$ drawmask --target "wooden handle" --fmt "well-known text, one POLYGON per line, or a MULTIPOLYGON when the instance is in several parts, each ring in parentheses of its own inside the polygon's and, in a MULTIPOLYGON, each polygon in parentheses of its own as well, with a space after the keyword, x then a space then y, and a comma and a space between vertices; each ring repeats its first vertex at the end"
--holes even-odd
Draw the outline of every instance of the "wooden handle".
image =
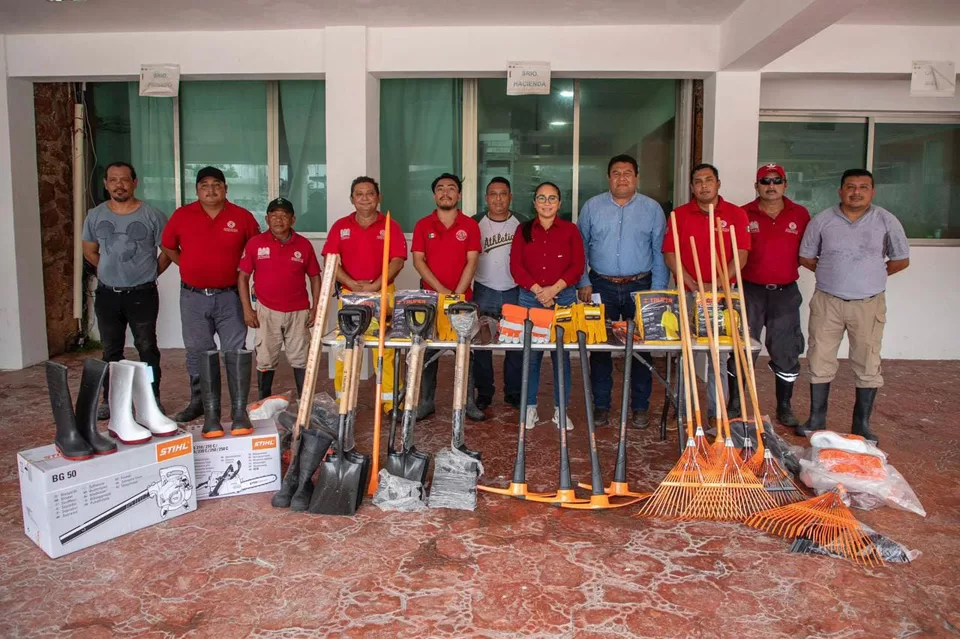
POLYGON ((740 313, 744 336, 744 352, 747 365, 747 384, 758 430, 758 453, 762 454, 764 449, 763 441, 760 435, 762 427, 762 419, 756 386, 755 371, 752 350, 745 296, 743 292, 742 279, 736 234, 731 229, 731 240, 735 269, 736 281, 741 293, 740 313))
MULTIPOLYGON (((681 356, 683 360, 682 366, 687 429, 688 439, 692 439, 694 435, 694 416, 692 406, 691 392, 693 387, 691 383, 692 359, 692 345, 689 332, 689 318, 687 314, 686 295, 683 278, 684 273, 680 251, 680 245, 675 210, 670 217, 672 235, 678 274, 677 284, 678 288, 678 299, 680 314, 681 356)), ((697 421, 699 426, 699 403, 697 399, 697 421)))
MULTIPOLYGON (((718 421, 717 437, 715 441, 721 441, 729 436, 729 427, 722 388, 720 381, 719 348, 713 330, 713 324, 710 319, 706 301, 706 296, 699 261, 694 258, 694 262, 700 297, 700 302, 705 318, 705 325, 715 373, 714 380, 720 417, 718 421)), ((697 252, 695 238, 691 236, 690 241, 694 256, 697 252)), ((715 261, 713 261, 714 270, 715 272, 715 261)))
POLYGON ((467 367, 469 363, 469 346, 462 339, 458 341, 456 349, 455 372, 453 403, 453 410, 462 410, 466 405, 468 372, 467 367))

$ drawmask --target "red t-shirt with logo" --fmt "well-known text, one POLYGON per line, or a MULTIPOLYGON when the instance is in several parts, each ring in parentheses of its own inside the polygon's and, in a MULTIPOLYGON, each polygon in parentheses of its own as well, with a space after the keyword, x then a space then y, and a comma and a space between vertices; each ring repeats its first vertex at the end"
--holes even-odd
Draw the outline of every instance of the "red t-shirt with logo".
MULTIPOLYGON (((458 210, 457 215, 451 227, 447 228, 439 218, 436 209, 431 214, 417 222, 413 233, 412 252, 423 253, 427 265, 443 286, 451 290, 455 290, 466 266, 468 253, 472 251, 478 253, 482 250, 480 229, 478 223, 458 210)), ((465 299, 472 300, 472 286, 465 293, 465 299)), ((429 285, 424 281, 423 286, 429 290, 429 285)))
MULTIPOLYGON (((373 281, 380 277, 382 269, 382 256, 386 225, 386 216, 378 213, 377 219, 365 229, 356 220, 357 214, 354 212, 348 216, 337 220, 331 228, 322 250, 322 255, 339 254, 341 266, 350 277, 358 281, 373 281)), ((399 258, 404 260, 408 257, 406 241, 400 225, 391 218, 389 259, 399 258)))
MULTIPOLYGON (((702 210, 695 200, 675 209, 680 243, 680 253, 684 270, 695 277, 696 271, 693 262, 694 257, 689 237, 694 237, 697 247, 697 259, 699 263, 704 283, 713 282, 713 270, 710 263, 710 236, 711 232, 708 213, 702 210)), ((748 220, 745 212, 740 208, 718 197, 718 203, 715 207, 715 215, 723 224, 724 246, 728 261, 732 260, 732 245, 729 234, 731 227, 735 231, 739 250, 751 250, 751 239, 747 229, 748 220)), ((668 220, 666 232, 662 246, 662 253, 675 253, 672 227, 668 220)), ((720 250, 719 244, 716 249, 719 256, 720 250)))
POLYGON ((804 207, 784 197, 784 207, 775 220, 759 209, 759 199, 742 206, 749 219, 748 228, 752 241, 752 246, 748 262, 743 269, 743 280, 757 284, 786 285, 795 282, 799 277, 799 248, 806 228, 810 221, 809 211, 804 207))
POLYGON ((213 218, 206 214, 199 201, 181 207, 174 212, 163 231, 161 245, 166 248, 180 251, 180 277, 185 284, 198 288, 227 288, 237 285, 237 267, 246 244, 250 239, 259 233, 259 227, 253 215, 247 210, 226 201, 223 209, 213 218))
POLYGON ((258 302, 271 309, 280 312, 291 312, 309 309, 310 304, 306 286, 306 277, 320 276, 321 270, 313 246, 309 240, 293 231, 287 242, 282 242, 269 231, 252 237, 247 244, 239 264, 239 269, 245 273, 254 275, 254 289, 258 302))

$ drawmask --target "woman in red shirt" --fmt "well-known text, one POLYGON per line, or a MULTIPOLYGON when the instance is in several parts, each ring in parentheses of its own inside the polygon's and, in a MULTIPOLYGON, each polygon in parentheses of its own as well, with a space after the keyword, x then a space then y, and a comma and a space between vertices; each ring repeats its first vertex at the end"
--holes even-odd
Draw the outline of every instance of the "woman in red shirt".
MULTIPOLYGON (((535 189, 534 202, 537 217, 523 224, 513 238, 510 261, 511 274, 520 288, 519 305, 528 308, 551 308, 555 305, 570 305, 576 302, 576 284, 584 273, 585 258, 582 238, 576 225, 560 218, 561 197, 559 188, 551 182, 544 182, 535 189)), ((538 421, 537 400, 543 351, 534 351, 531 355, 525 424, 527 429, 533 429, 538 421)), ((569 353, 564 353, 564 395, 569 405, 571 382, 569 353)), ((554 375, 554 407, 559 405, 557 377, 558 363, 551 353, 554 375)), ((553 421, 559 425, 559 410, 555 408, 553 421)), ((568 416, 566 430, 573 430, 573 424, 568 416)))

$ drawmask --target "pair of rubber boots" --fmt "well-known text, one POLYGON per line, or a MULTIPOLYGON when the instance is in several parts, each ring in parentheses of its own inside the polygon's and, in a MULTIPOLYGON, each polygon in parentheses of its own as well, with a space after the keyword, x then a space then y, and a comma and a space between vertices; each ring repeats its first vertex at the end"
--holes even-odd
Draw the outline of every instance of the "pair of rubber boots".
MULTIPOLYGON (((775 375, 775 386, 777 406, 776 414, 778 422, 783 426, 792 427, 797 427, 799 423, 792 410, 792 400, 794 384, 775 375)), ((742 412, 741 400, 735 374, 728 370, 728 393, 727 414, 730 419, 742 417, 742 412)))
MULTIPOLYGON (((421 379, 420 388, 420 398, 416 412, 417 421, 423 420, 435 413, 435 397, 439 364, 439 360, 436 360, 424 367, 421 379)), ((467 403, 465 407, 465 414, 468 419, 474 422, 486 421, 487 417, 481 409, 476 405, 474 387, 473 362, 472 356, 468 362, 467 403)))
MULTIPOLYGON (((46 362, 47 384, 56 427, 55 446, 62 456, 69 460, 82 460, 117 452, 117 444, 97 431, 97 413, 100 393, 108 370, 108 363, 88 357, 84 362, 80 388, 77 398, 76 407, 72 406, 68 383, 68 368, 56 362, 46 362)), ((108 430, 113 437, 125 444, 137 444, 147 442, 154 436, 171 436, 177 432, 177 425, 159 411, 152 389, 152 373, 148 365, 141 362, 122 361, 109 363, 111 381, 109 395, 111 414, 108 430), (132 411, 136 406, 136 420, 132 411)))
MULTIPOLYGON (((257 370, 258 390, 258 399, 262 400, 272 395, 272 388, 275 370, 257 370)), ((293 367, 293 373, 297 390, 297 394, 298 398, 302 396, 302 392, 305 376, 305 369, 293 367)))
MULTIPOLYGON (((219 351, 211 350, 200 354, 198 363, 197 392, 194 391, 193 378, 191 378, 191 402, 187 411, 199 401, 204 419, 201 435, 207 439, 223 437, 225 433, 221 420, 221 380, 219 351)), ((253 352, 248 350, 223 351, 231 409, 231 435, 236 436, 253 434, 253 428, 247 409, 253 364, 253 352)))
POLYGON ((310 507, 314 491, 313 476, 336 438, 335 434, 325 426, 301 430, 297 448, 294 452, 290 465, 282 481, 281 489, 272 498, 271 503, 274 508, 289 508, 293 511, 306 512, 310 507))
MULTIPOLYGON (((826 383, 810 384, 811 394, 811 402, 810 417, 806 423, 796 426, 795 433, 800 436, 807 436, 812 433, 826 429, 826 419, 830 388, 830 382, 826 383)), ((853 412, 851 433, 878 444, 878 437, 871 431, 870 420, 877 391, 877 388, 858 388, 856 390, 856 399, 853 412)))

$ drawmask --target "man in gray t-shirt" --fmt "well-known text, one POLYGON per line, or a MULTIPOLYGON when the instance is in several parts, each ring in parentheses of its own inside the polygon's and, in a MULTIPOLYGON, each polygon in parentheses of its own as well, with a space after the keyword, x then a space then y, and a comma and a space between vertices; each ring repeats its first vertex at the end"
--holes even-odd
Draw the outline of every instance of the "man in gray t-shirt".
POLYGON ((849 358, 856 377, 856 402, 853 414, 852 432, 876 443, 879 439, 871 432, 869 420, 877 390, 882 385, 880 349, 886 317, 885 291, 887 278, 909 266, 909 245, 902 226, 892 213, 871 203, 875 192, 872 173, 861 168, 844 171, 839 192, 841 203, 822 212, 811 221, 804 234, 799 251, 800 264, 816 273, 816 291, 810 302, 808 363, 811 375, 811 408, 809 420, 795 429, 800 436, 826 428, 826 415, 830 385, 838 369, 837 353, 845 331, 849 339, 849 358))
MULTIPOLYGON (((83 229, 82 245, 85 259, 96 268, 98 281, 94 306, 103 348, 103 359, 108 362, 122 360, 127 326, 131 329, 140 360, 150 365, 153 373, 153 391, 159 406, 160 354, 157 343, 156 328, 159 309, 159 300, 156 279, 170 264, 169 258, 158 250, 167 218, 162 212, 136 198, 137 179, 135 169, 127 163, 115 162, 107 166, 103 185, 110 195, 109 199, 88 212, 83 229)), ((98 419, 108 419, 110 415, 108 406, 109 378, 104 381, 104 400, 98 410, 98 419)))

